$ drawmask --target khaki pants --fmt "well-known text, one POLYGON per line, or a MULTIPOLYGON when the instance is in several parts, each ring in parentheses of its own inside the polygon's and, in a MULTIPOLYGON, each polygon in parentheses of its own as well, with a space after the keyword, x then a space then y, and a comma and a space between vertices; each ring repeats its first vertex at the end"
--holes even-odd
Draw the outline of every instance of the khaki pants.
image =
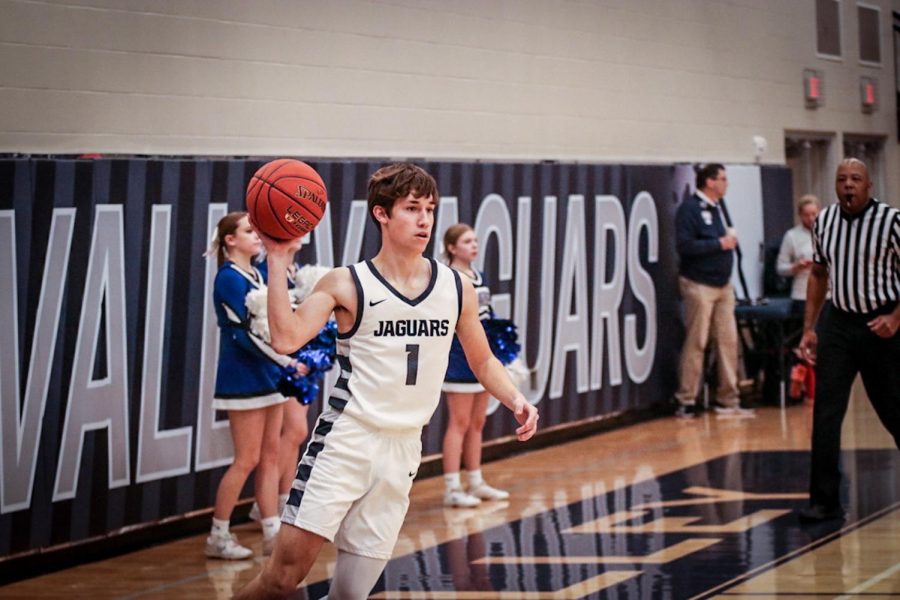
POLYGON ((679 276, 679 285, 684 305, 686 328, 686 337, 682 351, 679 373, 679 388, 675 396, 681 405, 695 405, 702 374, 704 353, 711 334, 715 342, 719 385, 716 396, 719 405, 731 408, 739 405, 737 368, 738 364, 738 335, 734 314, 735 300, 733 287, 730 283, 720 288, 704 285, 679 276))

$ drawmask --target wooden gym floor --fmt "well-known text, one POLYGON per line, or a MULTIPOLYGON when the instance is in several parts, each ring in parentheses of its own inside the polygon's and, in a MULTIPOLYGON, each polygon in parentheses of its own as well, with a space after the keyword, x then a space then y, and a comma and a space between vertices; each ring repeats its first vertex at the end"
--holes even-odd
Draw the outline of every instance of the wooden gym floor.
MULTIPOLYGON (((487 503, 476 509, 443 509, 441 477, 415 483, 411 507, 393 557, 371 598, 423 599, 722 598, 729 600, 769 598, 900 598, 900 455, 860 391, 856 387, 844 431, 847 521, 800 526, 795 511, 805 504, 811 410, 808 406, 760 409, 755 418, 718 417, 707 413, 692 421, 663 418, 492 463, 484 468, 488 481, 511 492, 509 502, 487 503)), ((0 588, 0 598, 228 598, 258 571, 262 558, 236 562, 206 560, 203 555, 204 536, 196 536, 0 588)), ((322 598, 333 569, 334 548, 328 545, 305 583, 291 598, 322 598)), ((261 533, 251 524, 234 528, 241 540, 260 552, 261 533)))

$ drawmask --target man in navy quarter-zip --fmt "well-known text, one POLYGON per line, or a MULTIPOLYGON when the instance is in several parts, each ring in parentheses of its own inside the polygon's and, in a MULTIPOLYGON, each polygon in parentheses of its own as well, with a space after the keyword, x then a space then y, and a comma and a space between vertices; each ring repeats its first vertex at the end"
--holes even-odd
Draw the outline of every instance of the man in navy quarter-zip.
POLYGON ((716 340, 717 361, 719 385, 716 394, 716 410, 719 414, 752 415, 752 411, 740 408, 739 403, 737 367, 738 363, 738 335, 734 316, 735 300, 734 290, 730 281, 734 263, 734 251, 738 243, 735 231, 724 224, 719 204, 728 188, 725 167, 720 164, 709 164, 698 170, 696 182, 697 191, 679 206, 676 215, 676 246, 680 257, 679 286, 684 304, 686 336, 682 351, 679 372, 679 388, 675 396, 679 406, 677 416, 691 419, 696 413, 696 399, 702 376, 704 355, 710 336, 716 340))

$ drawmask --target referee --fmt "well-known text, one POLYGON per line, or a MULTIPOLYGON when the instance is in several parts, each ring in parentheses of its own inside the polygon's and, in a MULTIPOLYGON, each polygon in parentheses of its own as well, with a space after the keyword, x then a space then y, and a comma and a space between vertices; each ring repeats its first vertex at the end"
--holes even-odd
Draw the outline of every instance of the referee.
POLYGON ((847 409, 851 385, 858 372, 861 376, 867 393, 878 416, 900 447, 900 337, 897 333, 900 322, 900 211, 870 197, 871 183, 866 165, 858 159, 851 158, 841 161, 836 173, 836 192, 839 202, 822 210, 813 227, 813 264, 808 284, 803 336, 799 346, 806 358, 815 362, 817 381, 814 406, 809 506, 800 511, 800 520, 810 522, 844 518, 839 495, 840 480, 840 439, 842 422, 847 409), (819 319, 830 283, 831 301, 819 319))

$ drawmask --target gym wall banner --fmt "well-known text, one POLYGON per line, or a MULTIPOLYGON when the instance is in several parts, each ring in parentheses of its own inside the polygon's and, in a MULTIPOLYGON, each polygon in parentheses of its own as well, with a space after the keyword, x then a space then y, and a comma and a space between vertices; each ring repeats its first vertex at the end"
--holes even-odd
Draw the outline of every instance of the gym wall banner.
MULTIPOLYGON (((211 300, 216 261, 202 257, 217 220, 229 211, 242 210, 247 180, 265 160, 88 159, 0 158, 0 517, 0 557, 84 539, 212 506, 217 485, 233 454, 226 418, 212 409, 218 334, 211 300)), ((436 176, 441 194, 430 255, 439 256, 442 232, 457 220, 473 224, 482 244, 478 263, 491 287, 496 313, 514 318, 531 375, 523 391, 540 408, 542 428, 665 402, 674 389, 681 334, 672 216, 694 182, 691 166, 418 162, 436 176)), ((384 161, 309 160, 322 176, 329 191, 328 212, 299 255, 300 262, 344 266, 376 253, 380 237, 365 209, 366 177, 384 161)), ((510 414, 494 404, 484 433, 487 441, 512 434, 516 425, 510 414)), ((447 413, 442 405, 423 434, 424 455, 439 453, 447 413)), ((767 168, 748 167, 765 180, 767 168)))

